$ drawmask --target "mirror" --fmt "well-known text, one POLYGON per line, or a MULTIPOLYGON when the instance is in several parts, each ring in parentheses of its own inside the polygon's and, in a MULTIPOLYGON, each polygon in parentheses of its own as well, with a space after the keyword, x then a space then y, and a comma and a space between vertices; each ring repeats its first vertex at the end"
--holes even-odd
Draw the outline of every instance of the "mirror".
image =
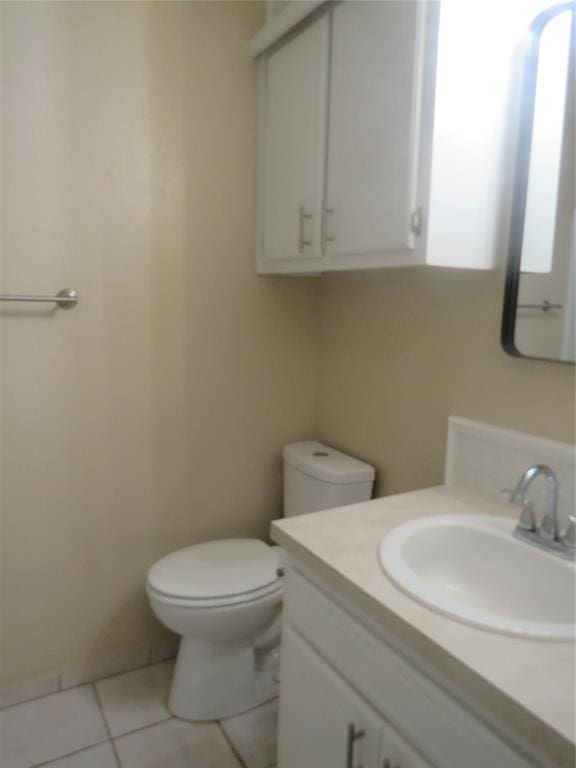
POLYGON ((576 315, 575 308, 576 256, 574 79, 575 39, 574 3, 563 3, 551 7, 538 15, 531 24, 529 42, 525 53, 516 168, 502 329, 502 345, 510 355, 576 363, 576 315))

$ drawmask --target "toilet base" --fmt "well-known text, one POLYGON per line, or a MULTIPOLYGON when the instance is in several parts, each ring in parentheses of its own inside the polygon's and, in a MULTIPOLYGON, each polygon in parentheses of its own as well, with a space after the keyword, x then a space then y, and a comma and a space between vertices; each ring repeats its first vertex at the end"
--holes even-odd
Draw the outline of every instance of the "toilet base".
POLYGON ((269 663, 271 655, 270 648, 262 655, 252 642, 217 644, 185 636, 181 638, 169 700, 169 708, 178 718, 195 721, 209 721, 225 718, 248 710, 278 695, 277 673, 269 663))

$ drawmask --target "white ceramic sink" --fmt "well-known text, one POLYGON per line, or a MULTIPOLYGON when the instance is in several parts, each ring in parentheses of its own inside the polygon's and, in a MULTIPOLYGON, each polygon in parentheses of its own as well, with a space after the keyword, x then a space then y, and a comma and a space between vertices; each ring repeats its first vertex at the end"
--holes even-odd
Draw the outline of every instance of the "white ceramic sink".
POLYGON ((419 519, 400 526, 389 533, 380 544, 379 557, 384 570, 393 582, 412 597, 437 611, 463 622, 501 633, 553 640, 570 640, 575 638, 575 564, 513 538, 516 519, 482 515, 475 516, 447 515, 419 519))

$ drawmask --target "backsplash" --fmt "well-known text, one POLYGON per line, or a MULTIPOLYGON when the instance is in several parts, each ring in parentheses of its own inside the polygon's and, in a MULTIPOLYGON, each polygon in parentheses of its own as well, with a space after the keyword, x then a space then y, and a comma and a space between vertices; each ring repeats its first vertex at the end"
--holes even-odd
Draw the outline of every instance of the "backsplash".
MULTIPOLYGON (((572 445, 457 417, 451 415, 449 423, 445 470, 445 482, 449 485, 460 485, 490 496, 502 498, 501 488, 514 488, 520 476, 530 465, 538 463, 550 465, 557 475, 559 483, 558 511, 561 524, 565 523, 569 514, 574 513, 575 501, 575 449, 572 445)), ((537 481, 530 491, 530 497, 535 501, 537 513, 541 514, 545 501, 545 485, 537 481)))

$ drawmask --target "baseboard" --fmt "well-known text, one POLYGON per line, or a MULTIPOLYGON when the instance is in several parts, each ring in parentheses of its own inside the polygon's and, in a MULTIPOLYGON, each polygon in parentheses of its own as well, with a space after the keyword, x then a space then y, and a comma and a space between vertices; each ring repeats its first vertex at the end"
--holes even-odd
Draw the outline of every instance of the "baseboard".
POLYGON ((17 686, 5 686, 0 688, 0 709, 2 709, 95 681, 174 658, 178 648, 178 640, 157 647, 151 648, 142 648, 132 653, 118 656, 91 666, 86 666, 54 673, 27 681, 17 686))

